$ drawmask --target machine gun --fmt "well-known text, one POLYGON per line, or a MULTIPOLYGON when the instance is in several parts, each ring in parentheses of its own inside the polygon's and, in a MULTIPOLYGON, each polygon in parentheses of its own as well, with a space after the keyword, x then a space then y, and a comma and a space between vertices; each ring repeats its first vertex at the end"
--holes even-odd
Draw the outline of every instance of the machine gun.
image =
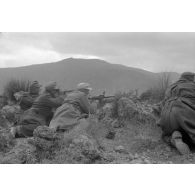
MULTIPOLYGON (((101 95, 89 97, 88 99, 92 102, 94 101, 98 101, 99 105, 103 105, 106 101, 107 100, 111 99, 109 98, 113 98, 116 96, 105 96, 105 92, 104 91, 101 95)), ((68 93, 70 93, 76 90, 67 90, 61 91, 59 90, 58 92, 60 96, 66 97, 68 93)))
POLYGON ((97 96, 89 97, 89 99, 91 102, 96 101, 98 101, 98 106, 99 108, 104 106, 105 103, 108 103, 109 98, 110 99, 112 99, 116 96, 106 96, 104 94, 97 96))
POLYGON ((94 101, 96 100, 101 101, 105 99, 112 98, 116 97, 114 96, 108 96, 101 95, 97 96, 89 97, 89 100, 94 101))

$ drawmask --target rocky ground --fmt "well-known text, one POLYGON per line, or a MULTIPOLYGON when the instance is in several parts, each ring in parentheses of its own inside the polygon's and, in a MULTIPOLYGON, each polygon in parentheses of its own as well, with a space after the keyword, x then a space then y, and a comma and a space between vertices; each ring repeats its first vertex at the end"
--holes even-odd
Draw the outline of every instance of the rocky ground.
POLYGON ((128 163, 133 164, 131 163, 142 164, 179 164, 195 163, 195 154, 193 153, 188 156, 181 156, 175 149, 163 142, 160 138, 161 131, 157 127, 151 130, 150 127, 141 127, 143 126, 129 124, 126 128, 117 129, 117 131, 115 139, 107 141, 108 140, 104 140, 104 145, 107 151, 109 151, 113 155, 115 159, 110 163, 128 163))
POLYGON ((129 124, 125 127, 115 129, 116 133, 114 140, 106 138, 107 130, 103 129, 105 127, 100 128, 98 133, 93 138, 89 133, 82 130, 78 130, 70 134, 65 136, 62 134, 57 134, 46 127, 40 127, 36 130, 33 138, 23 138, 13 139, 9 137, 7 139, 7 146, 1 146, 7 149, 0 152, 0 163, 12 163, 16 164, 35 163, 76 163, 85 163, 89 164, 93 163, 130 164, 167 164, 190 163, 195 163, 195 153, 188 156, 182 156, 173 148, 164 143, 160 138, 160 130, 157 128, 151 129, 151 127, 142 126, 135 124, 129 124))
POLYGON ((155 124, 155 119, 148 110, 143 107, 131 106, 134 102, 125 100, 121 102, 119 100, 119 115, 117 120, 111 117, 109 110, 109 106, 106 107, 106 113, 91 118, 87 122, 83 120, 80 126, 69 132, 57 132, 45 126, 41 126, 36 129, 32 138, 14 138, 10 135, 8 122, 6 122, 2 116, 0 121, 2 126, 0 132, 0 163, 28 164, 43 163, 85 163, 90 164, 94 163, 127 164, 162 164, 195 163, 195 154, 193 153, 187 156, 182 156, 173 148, 165 143, 161 139, 161 131, 155 124), (126 122, 123 121, 124 117, 126 122))

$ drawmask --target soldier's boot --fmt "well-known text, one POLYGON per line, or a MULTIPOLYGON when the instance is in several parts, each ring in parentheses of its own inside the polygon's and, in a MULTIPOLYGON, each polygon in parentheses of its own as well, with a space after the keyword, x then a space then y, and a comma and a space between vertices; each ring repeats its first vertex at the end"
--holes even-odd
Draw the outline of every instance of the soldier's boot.
POLYGON ((183 142, 182 138, 182 134, 178 131, 174 131, 171 138, 171 143, 178 151, 181 155, 185 155, 190 154, 190 149, 188 145, 187 144, 183 142))

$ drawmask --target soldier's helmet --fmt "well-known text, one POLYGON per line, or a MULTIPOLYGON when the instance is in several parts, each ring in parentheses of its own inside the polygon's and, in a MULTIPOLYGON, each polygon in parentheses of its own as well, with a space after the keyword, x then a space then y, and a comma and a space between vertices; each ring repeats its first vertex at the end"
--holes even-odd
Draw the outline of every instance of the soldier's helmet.
POLYGON ((59 87, 58 87, 56 82, 50 81, 52 82, 48 82, 45 86, 45 91, 49 91, 48 92, 59 90, 59 87))
POLYGON ((37 90, 41 88, 41 86, 38 81, 33 81, 29 87, 29 92, 32 93, 30 92, 34 93, 32 92, 37 92, 37 90))
POLYGON ((92 90, 92 88, 91 88, 89 83, 79 83, 77 86, 77 88, 78 90, 83 89, 92 90))
POLYGON ((180 78, 183 79, 189 80, 190 81, 194 81, 195 73, 191 72, 185 72, 183 73, 182 73, 180 78))

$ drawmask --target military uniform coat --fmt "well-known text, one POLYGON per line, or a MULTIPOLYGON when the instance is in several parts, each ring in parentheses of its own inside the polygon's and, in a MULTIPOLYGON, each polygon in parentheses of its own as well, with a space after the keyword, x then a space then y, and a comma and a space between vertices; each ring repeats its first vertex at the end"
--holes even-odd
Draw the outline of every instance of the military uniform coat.
POLYGON ((80 123, 80 119, 84 117, 84 116, 88 116, 90 113, 94 113, 95 110, 94 109, 90 104, 86 95, 82 92, 79 91, 75 91, 71 93, 65 98, 63 105, 58 108, 54 114, 53 118, 50 123, 49 127, 57 129, 69 130, 71 129, 80 123))
POLYGON ((36 99, 31 108, 24 112, 19 122, 20 129, 20 133, 25 136, 32 136, 35 128, 42 125, 48 125, 53 114, 52 111, 52 109, 59 107, 62 103, 63 99, 61 98, 55 98, 51 97, 51 95, 47 93, 41 95, 36 99))
POLYGON ((191 81, 189 81, 185 79, 180 79, 180 80, 173 84, 167 89, 166 94, 165 100, 164 100, 162 109, 161 116, 159 123, 165 135, 170 135, 176 130, 181 131, 179 132, 187 133, 191 140, 195 143, 195 83, 191 81))

